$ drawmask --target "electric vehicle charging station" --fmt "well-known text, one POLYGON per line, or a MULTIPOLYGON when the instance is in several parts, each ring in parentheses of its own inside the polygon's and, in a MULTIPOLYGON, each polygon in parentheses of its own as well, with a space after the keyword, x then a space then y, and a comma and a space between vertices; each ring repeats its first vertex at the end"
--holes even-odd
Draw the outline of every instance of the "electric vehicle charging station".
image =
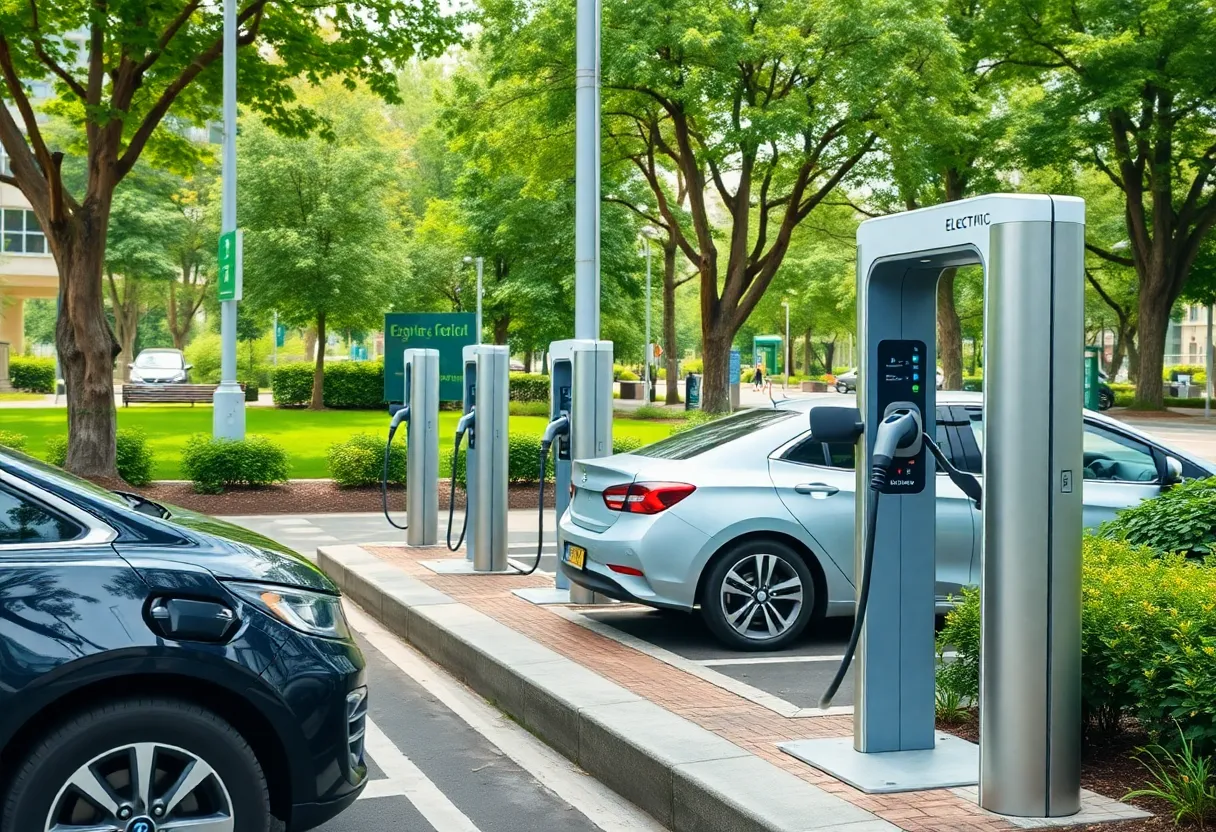
MULTIPOLYGON (((555 484, 555 516, 558 522, 570 504, 572 461, 610 455, 612 451, 613 372, 613 344, 609 341, 586 339, 566 339, 550 343, 550 422, 542 448, 543 455, 549 453, 549 444, 553 445, 555 484)), ((516 595, 538 604, 572 603, 587 604, 604 602, 601 597, 581 587, 573 586, 560 565, 564 547, 559 532, 556 537, 558 562, 554 589, 536 588, 516 590, 516 595)))
POLYGON ((439 395, 439 352, 433 349, 405 349, 404 354, 404 377, 403 404, 389 409, 392 415, 385 452, 384 475, 381 482, 385 516, 394 527, 407 530, 407 546, 435 546, 438 542, 438 419, 439 395), (403 421, 407 427, 407 526, 398 526, 389 516, 387 506, 387 484, 389 452, 394 434, 403 421))
POLYGON ((509 347, 496 345, 478 345, 465 348, 466 390, 472 387, 474 422, 468 445, 466 477, 468 500, 466 514, 470 537, 467 548, 475 572, 508 572, 508 463, 509 347), (470 352, 472 356, 473 381, 467 381, 470 352))
MULTIPOLYGON (((811 740, 782 744, 783 750, 867 792, 892 792, 978 784, 980 807, 1011 816, 1061 817, 1080 810, 1080 683, 1082 491, 1082 398, 1084 202, 1074 197, 991 195, 869 220, 858 226, 858 337, 861 349, 857 408, 812 416, 812 432, 826 442, 857 441, 855 568, 858 590, 853 739, 811 740), (981 572, 982 614, 979 747, 934 731, 935 494, 935 387, 936 285, 942 269, 975 264, 984 267, 985 335, 983 537, 981 572)), ((980 489, 973 477, 948 471, 970 483, 969 495, 978 502, 980 489)))

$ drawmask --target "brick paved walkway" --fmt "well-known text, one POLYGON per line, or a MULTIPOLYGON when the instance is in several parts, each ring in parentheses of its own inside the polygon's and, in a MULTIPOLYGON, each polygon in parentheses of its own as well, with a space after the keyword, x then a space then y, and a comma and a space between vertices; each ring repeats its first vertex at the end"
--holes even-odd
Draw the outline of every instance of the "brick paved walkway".
POLYGON ((545 576, 438 575, 419 563, 437 557, 438 551, 376 547, 367 550, 402 568, 411 576, 518 631, 611 680, 821 788, 839 796, 910 832, 982 832, 1017 829, 1014 825, 980 811, 979 807, 945 789, 887 795, 867 795, 779 751, 776 743, 797 739, 852 736, 852 717, 841 715, 807 718, 787 718, 652 657, 589 630, 550 611, 519 598, 510 592, 517 588, 551 586, 551 579, 545 576))

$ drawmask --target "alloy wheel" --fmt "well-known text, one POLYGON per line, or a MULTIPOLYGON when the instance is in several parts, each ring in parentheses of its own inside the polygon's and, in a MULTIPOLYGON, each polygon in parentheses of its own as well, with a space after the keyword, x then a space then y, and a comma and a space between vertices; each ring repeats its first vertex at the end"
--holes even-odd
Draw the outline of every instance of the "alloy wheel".
POLYGON ((794 566, 781 556, 775 554, 757 553, 743 558, 727 571, 719 591, 721 607, 726 623, 740 635, 752 641, 765 641, 777 638, 787 632, 798 620, 804 601, 803 580, 794 566))
POLYGON ((78 768, 59 789, 46 820, 44 832, 234 832, 235 824, 229 792, 216 771, 196 754, 175 746, 157 743, 136 743, 108 750, 78 768))

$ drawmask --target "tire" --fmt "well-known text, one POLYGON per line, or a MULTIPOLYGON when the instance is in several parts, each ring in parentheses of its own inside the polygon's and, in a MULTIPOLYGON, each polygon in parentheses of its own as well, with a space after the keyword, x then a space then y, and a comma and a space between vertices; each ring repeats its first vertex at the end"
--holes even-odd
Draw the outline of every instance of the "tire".
POLYGON ((157 820, 160 828, 173 828, 172 821, 209 816, 232 817, 232 832, 276 832, 281 824, 271 815, 269 790, 262 768, 248 743, 231 725, 208 710, 183 701, 158 698, 136 698, 111 701, 71 717, 38 742, 17 770, 5 800, 1 828, 26 832, 43 832, 57 821, 80 825, 112 823, 118 829, 140 828, 136 821, 143 816, 157 820), (199 762, 211 771, 166 814, 158 798, 168 798, 179 777, 192 764, 197 773, 199 762), (116 802, 108 814, 100 807, 78 798, 69 783, 74 777, 80 782, 106 784, 116 802), (144 753, 153 761, 149 806, 145 806, 132 782, 141 765, 124 762, 138 760, 144 753))
POLYGON ((843 394, 847 394, 849 391, 847 384, 839 381, 836 385, 837 392, 843 394))
POLYGON ((745 541, 734 545, 713 562, 700 598, 702 616, 714 636, 726 647, 742 651, 768 651, 784 649, 800 636, 814 616, 816 603, 814 578, 802 555, 786 544, 775 540, 760 539, 745 541), (765 597, 772 587, 786 586, 775 601, 765 597), (758 571, 768 575, 768 582, 754 580, 758 571), (795 594, 802 600, 794 604, 795 594), (798 584, 790 584, 797 577, 798 584))
POLYGON ((1114 405, 1114 398, 1112 392, 1105 390, 1099 390, 1099 410, 1104 411, 1108 410, 1114 405))

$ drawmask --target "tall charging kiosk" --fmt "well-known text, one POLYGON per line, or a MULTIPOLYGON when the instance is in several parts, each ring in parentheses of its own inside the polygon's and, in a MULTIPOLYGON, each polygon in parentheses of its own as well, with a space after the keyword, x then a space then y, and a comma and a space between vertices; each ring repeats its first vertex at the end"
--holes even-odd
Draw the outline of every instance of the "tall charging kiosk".
POLYGON ((407 426, 407 546, 435 546, 438 542, 438 417, 439 395, 439 352, 433 349, 405 349, 404 354, 404 383, 403 400, 409 411, 407 426))
POLYGON ((782 749, 870 793, 978 784, 980 807, 1004 815, 1057 818, 1080 810, 1080 683, 1082 488, 1082 407, 1084 202, 1059 196, 992 195, 869 220, 858 229, 857 286, 860 359, 856 559, 855 576, 864 574, 866 541, 862 519, 876 502, 868 603, 854 666, 854 737, 850 740, 812 740, 783 744, 782 749), (943 269, 978 264, 984 268, 985 346, 981 592, 982 614, 979 748, 934 731, 935 462, 923 446, 905 452, 877 502, 868 467, 881 421, 896 412, 917 411, 926 438, 935 436, 936 286, 943 269))
POLYGON ((465 348, 472 351, 475 359, 474 425, 467 458, 475 462, 465 475, 468 486, 468 525, 470 538, 467 544, 475 572, 504 572, 508 570, 508 537, 507 532, 508 478, 509 347, 498 345, 478 345, 465 348))

